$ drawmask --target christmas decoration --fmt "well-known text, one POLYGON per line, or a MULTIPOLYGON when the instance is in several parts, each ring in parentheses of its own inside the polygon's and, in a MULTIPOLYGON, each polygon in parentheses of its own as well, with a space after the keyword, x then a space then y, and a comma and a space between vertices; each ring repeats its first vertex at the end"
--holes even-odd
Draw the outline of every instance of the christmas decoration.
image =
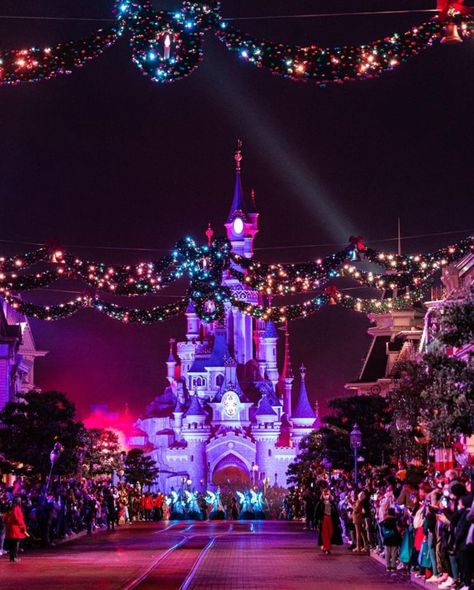
POLYGON ((217 17, 217 13, 208 5, 202 5, 187 1, 182 4, 181 10, 176 12, 160 11, 154 10, 150 2, 146 1, 141 3, 126 0, 119 2, 116 8, 116 12, 122 27, 128 29, 131 34, 130 41, 133 62, 142 70, 144 75, 148 76, 155 82, 167 82, 179 80, 187 76, 197 67, 203 56, 202 46, 204 33, 217 17))
POLYGON ((207 232, 208 244, 200 246, 190 237, 180 240, 171 254, 155 261, 141 262, 134 265, 114 265, 77 258, 54 244, 23 255, 0 259, 0 295, 14 308, 28 316, 39 319, 52 320, 66 317, 86 307, 91 307, 123 322, 137 322, 145 324, 162 321, 184 312, 187 306, 192 303, 200 319, 207 323, 223 318, 225 305, 229 303, 254 317, 280 322, 306 317, 316 312, 325 304, 338 304, 359 312, 386 313, 392 310, 408 309, 422 299, 423 291, 442 267, 474 250, 474 238, 470 237, 432 253, 406 256, 377 251, 367 247, 360 236, 351 238, 348 247, 321 260, 300 264, 266 264, 234 254, 229 241, 207 232), (15 293, 50 285, 59 278, 82 280, 89 290, 70 302, 52 306, 43 306, 23 301, 15 293), (189 284, 186 296, 171 304, 144 309, 119 305, 98 298, 96 292, 103 291, 117 295, 139 296, 154 295, 164 287, 182 278, 188 278, 189 284), (233 297, 231 290, 223 285, 224 276, 230 276, 270 297, 290 295, 316 290, 317 295, 301 303, 277 306, 249 304, 233 297), (384 294, 382 299, 355 298, 339 292, 332 280, 341 277, 351 277, 362 285, 382 289, 384 294), (354 252, 370 261, 381 265, 385 272, 379 274, 361 270, 352 261, 354 252), (36 264, 54 266, 31 274, 22 274, 23 270, 36 264))
POLYGON ((455 10, 450 12, 443 18, 436 18, 413 27, 404 33, 397 33, 366 45, 323 48, 313 45, 306 47, 295 46, 258 39, 229 26, 224 20, 216 34, 229 50, 237 53, 243 60, 256 66, 269 69, 272 73, 297 81, 312 81, 321 86, 331 83, 339 83, 376 77, 387 71, 392 70, 429 47, 435 42, 441 40, 446 24, 460 29, 462 36, 468 37, 472 31, 473 21, 471 16, 465 12, 461 13, 455 10))
POLYGON ((237 53, 241 59, 258 67, 269 69, 272 73, 297 81, 312 81, 321 86, 376 77, 410 59, 437 42, 448 44, 460 43, 471 35, 474 23, 470 8, 466 7, 463 0, 438 0, 439 15, 404 32, 394 34, 369 44, 323 48, 316 45, 305 46, 291 45, 255 38, 230 26, 221 16, 219 2, 198 3, 186 0, 177 11, 155 10, 149 0, 117 0, 114 10, 116 22, 110 29, 99 30, 87 39, 63 42, 53 47, 5 50, 0 53, 0 85, 49 79, 59 74, 68 73, 99 55, 125 32, 129 35, 133 61, 153 82, 164 83, 181 80, 195 70, 203 56, 202 42, 205 32, 211 29, 228 50, 237 53))
POLYGON ((0 85, 6 85, 17 84, 21 82, 37 82, 50 79, 56 76, 64 74, 70 74, 74 68, 81 67, 87 62, 98 57, 117 40, 120 31, 115 25, 106 29, 100 29, 89 37, 81 40, 63 42, 51 47, 38 48, 34 47, 22 49, 9 49, 0 51, 0 85))

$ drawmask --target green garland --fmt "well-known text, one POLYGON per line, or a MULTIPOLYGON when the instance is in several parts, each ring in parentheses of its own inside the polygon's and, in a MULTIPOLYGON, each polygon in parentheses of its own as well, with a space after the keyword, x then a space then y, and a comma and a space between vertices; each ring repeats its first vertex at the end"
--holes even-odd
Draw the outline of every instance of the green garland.
POLYGON ((192 304, 199 318, 207 323, 224 318, 225 305, 230 304, 257 318, 272 319, 279 322, 306 317, 317 312, 325 304, 338 304, 363 313, 385 313, 398 309, 407 309, 423 299, 423 291, 442 267, 474 251, 474 238, 470 237, 433 253, 405 256, 366 248, 361 237, 351 238, 347 248, 320 261, 301 264, 265 264, 233 254, 230 242, 224 238, 214 239, 210 245, 199 246, 189 237, 180 241, 170 255, 155 261, 143 262, 133 265, 108 265, 103 262, 86 261, 64 252, 56 246, 45 247, 24 255, 0 259, 0 293, 10 305, 25 315, 39 319, 51 320, 66 317, 85 307, 91 307, 113 318, 126 322, 152 323, 164 320, 184 312, 188 305, 192 304), (138 296, 155 294, 164 287, 184 277, 189 279, 187 295, 175 303, 146 309, 132 308, 111 303, 98 298, 95 292, 100 290, 119 295, 138 296), (59 278, 83 279, 89 292, 67 303, 53 306, 43 306, 25 302, 14 294, 50 285, 59 278), (320 293, 302 303, 276 306, 255 305, 236 300, 224 283, 226 277, 235 277, 242 284, 259 291, 262 299, 266 295, 290 295, 316 289, 320 293), (391 291, 393 296, 380 299, 355 298, 339 293, 331 283, 338 277, 352 277, 364 286, 383 288, 386 296, 391 291), (358 270, 356 259, 363 259, 378 263, 390 271, 379 275, 358 270), (21 274, 21 270, 36 265, 52 264, 54 268, 27 275, 21 274), (14 268, 19 271, 5 270, 14 268))
POLYGON ((412 58, 436 42, 442 41, 446 27, 457 27, 458 39, 470 37, 474 24, 469 8, 463 7, 463 0, 444 1, 439 15, 404 32, 394 34, 368 44, 325 48, 315 45, 305 46, 291 45, 255 38, 230 26, 220 15, 220 3, 213 1, 205 3, 185 1, 177 11, 154 10, 150 0, 117 0, 114 10, 115 24, 108 29, 99 30, 86 39, 61 43, 53 47, 3 50, 0 54, 0 85, 47 80, 59 75, 68 73, 100 55, 125 32, 129 35, 132 60, 144 74, 154 82, 167 83, 184 79, 196 69, 203 56, 204 33, 210 29, 229 51, 236 53, 242 60, 260 68, 266 68, 274 74, 296 81, 312 81, 321 86, 334 83, 373 78, 393 69, 412 58))

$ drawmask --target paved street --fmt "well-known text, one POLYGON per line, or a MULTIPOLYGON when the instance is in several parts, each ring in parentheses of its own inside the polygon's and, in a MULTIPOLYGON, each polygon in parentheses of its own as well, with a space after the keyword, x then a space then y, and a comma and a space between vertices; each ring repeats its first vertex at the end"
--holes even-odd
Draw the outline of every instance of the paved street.
POLYGON ((345 548, 339 548, 330 556, 321 555, 316 546, 314 534, 303 532, 301 523, 270 522, 216 522, 198 523, 189 521, 175 523, 141 523, 121 527, 115 532, 103 532, 76 540, 47 550, 31 550, 22 554, 21 563, 11 565, 4 557, 0 562, 0 589, 5 590, 129 590, 228 590, 274 588, 293 590, 307 588, 352 590, 381 589, 388 585, 397 590, 406 590, 412 586, 401 577, 387 575, 382 567, 368 557, 351 555, 345 548))

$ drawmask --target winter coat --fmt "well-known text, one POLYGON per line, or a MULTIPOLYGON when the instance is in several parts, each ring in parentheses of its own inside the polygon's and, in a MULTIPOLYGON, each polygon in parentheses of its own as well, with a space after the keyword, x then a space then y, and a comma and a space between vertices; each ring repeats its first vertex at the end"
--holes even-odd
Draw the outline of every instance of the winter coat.
MULTIPOLYGON (((342 545, 343 543, 338 512, 335 503, 331 501, 331 518, 333 526, 333 534, 331 542, 335 545, 342 545)), ((322 545, 322 522, 324 518, 324 501, 320 500, 316 505, 314 513, 314 517, 319 529, 319 540, 317 544, 322 545)))
POLYGON ((24 539, 26 536, 26 526, 22 510, 20 506, 16 505, 10 510, 5 514, 6 538, 9 539, 24 539))

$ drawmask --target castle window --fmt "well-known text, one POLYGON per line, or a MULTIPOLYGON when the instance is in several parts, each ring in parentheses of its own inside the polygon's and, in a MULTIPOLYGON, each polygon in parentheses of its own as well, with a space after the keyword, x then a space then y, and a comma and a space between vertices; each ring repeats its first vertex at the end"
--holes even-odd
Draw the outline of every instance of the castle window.
POLYGON ((224 376, 222 374, 218 374, 216 377, 216 386, 221 387, 224 381, 224 376))
POLYGON ((193 462, 194 460, 194 455, 191 455, 190 457, 190 461, 193 462))
POLYGON ((205 386, 205 379, 201 377, 198 377, 193 380, 193 387, 201 387, 205 386))
POLYGON ((268 449, 268 456, 271 457, 272 455, 272 450, 270 449, 268 449))

